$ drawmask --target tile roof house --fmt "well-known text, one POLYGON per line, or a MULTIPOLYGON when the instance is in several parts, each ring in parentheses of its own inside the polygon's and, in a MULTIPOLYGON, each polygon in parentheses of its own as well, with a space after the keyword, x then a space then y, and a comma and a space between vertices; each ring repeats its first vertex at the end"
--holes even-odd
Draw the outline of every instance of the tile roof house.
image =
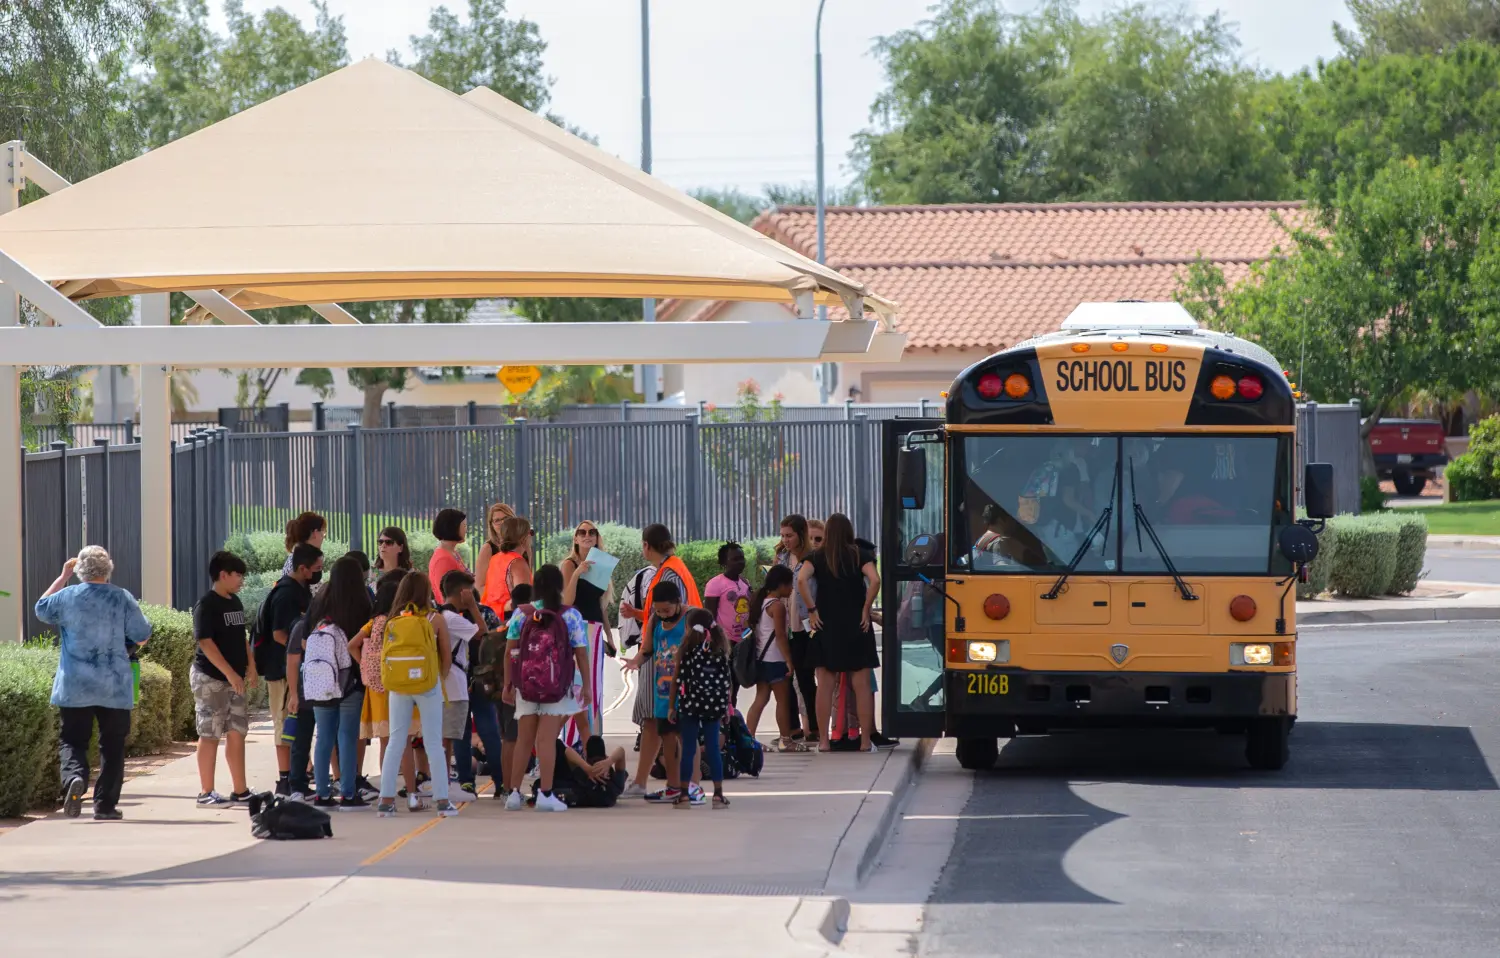
MULTIPOLYGON (((1053 331, 1079 302, 1125 299, 1170 300, 1189 265, 1201 258, 1219 265, 1231 282, 1245 277, 1253 263, 1290 246, 1285 227, 1303 225, 1307 214, 1298 202, 982 204, 829 208, 826 219, 828 264, 869 285, 901 306, 896 325, 909 336, 905 357, 896 364, 843 364, 833 399, 843 400, 853 385, 864 402, 903 402, 936 397, 962 369, 985 355, 1043 332, 1053 331)), ((668 391, 682 391, 687 401, 731 401, 736 382, 753 377, 768 391, 780 391, 789 403, 818 401, 812 366, 734 370, 707 366, 669 370, 668 391)), ((783 207, 761 214, 754 227, 809 256, 816 252, 815 211, 810 207, 783 207)), ((681 301, 666 305, 661 318, 678 321, 792 318, 781 306, 681 301)))

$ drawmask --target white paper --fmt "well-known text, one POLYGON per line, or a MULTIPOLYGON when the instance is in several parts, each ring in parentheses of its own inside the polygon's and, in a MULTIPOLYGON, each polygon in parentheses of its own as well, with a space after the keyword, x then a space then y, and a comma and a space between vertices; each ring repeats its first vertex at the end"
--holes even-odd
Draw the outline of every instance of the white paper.
POLYGON ((614 570, 618 563, 619 559, 593 546, 585 558, 585 563, 593 563, 583 574, 582 578, 602 590, 607 591, 614 570))

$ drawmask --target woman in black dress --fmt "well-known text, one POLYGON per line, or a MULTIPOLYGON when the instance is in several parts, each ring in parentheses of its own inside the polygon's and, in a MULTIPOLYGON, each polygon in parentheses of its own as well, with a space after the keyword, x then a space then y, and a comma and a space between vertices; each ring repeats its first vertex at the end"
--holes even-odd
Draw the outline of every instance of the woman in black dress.
MULTIPOLYGON (((594 546, 603 551, 603 544, 598 529, 593 523, 584 521, 575 530, 572 548, 560 566, 566 582, 563 594, 563 602, 574 607, 588 624, 590 670, 595 690, 602 688, 604 656, 614 657, 617 651, 609 636, 609 631, 603 609, 612 599, 612 582, 607 589, 601 589, 583 577, 592 565, 586 558, 594 546)), ((579 730, 585 741, 589 735, 602 735, 602 702, 596 693, 589 709, 580 715, 580 724, 586 723, 588 728, 579 730)))
POLYGON ((860 750, 872 751, 870 736, 874 728, 873 699, 869 671, 880 664, 870 614, 881 585, 873 552, 857 546, 852 524, 846 515, 834 513, 827 520, 823 548, 812 553, 798 572, 798 590, 807 606, 809 629, 813 632, 814 660, 818 664, 817 689, 817 716, 820 751, 831 751, 829 735, 833 692, 840 673, 848 673, 855 696, 861 731, 860 750), (816 602, 811 590, 816 583, 816 602))

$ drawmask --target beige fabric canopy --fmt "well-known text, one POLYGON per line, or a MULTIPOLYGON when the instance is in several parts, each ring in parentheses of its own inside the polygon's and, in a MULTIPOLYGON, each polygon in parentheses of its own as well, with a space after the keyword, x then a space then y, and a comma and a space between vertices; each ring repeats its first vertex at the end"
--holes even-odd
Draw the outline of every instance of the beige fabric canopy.
POLYGON ((885 316, 894 308, 871 291, 669 188, 486 90, 462 99, 408 71, 373 59, 354 64, 1 217, 0 250, 73 299, 219 288, 240 308, 384 299, 519 296, 671 297, 789 302, 799 293, 813 292, 821 302, 863 300, 885 316))

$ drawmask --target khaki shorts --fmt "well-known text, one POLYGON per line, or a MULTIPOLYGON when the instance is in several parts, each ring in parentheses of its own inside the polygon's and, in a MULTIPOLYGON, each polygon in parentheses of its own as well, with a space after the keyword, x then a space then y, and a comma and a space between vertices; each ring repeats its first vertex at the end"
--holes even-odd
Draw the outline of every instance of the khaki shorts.
POLYGON ((467 721, 469 710, 469 700, 447 701, 443 704, 442 727, 443 739, 456 740, 467 737, 467 721))
POLYGON ((248 710, 245 696, 235 692, 227 681, 210 677, 193 667, 190 673, 190 687, 195 701, 196 715, 196 731, 200 738, 223 739, 229 732, 244 736, 248 731, 248 710))
POLYGON ((286 720, 287 694, 288 688, 286 680, 267 680, 266 684, 268 692, 269 707, 273 724, 273 740, 279 747, 282 743, 281 734, 286 720))

